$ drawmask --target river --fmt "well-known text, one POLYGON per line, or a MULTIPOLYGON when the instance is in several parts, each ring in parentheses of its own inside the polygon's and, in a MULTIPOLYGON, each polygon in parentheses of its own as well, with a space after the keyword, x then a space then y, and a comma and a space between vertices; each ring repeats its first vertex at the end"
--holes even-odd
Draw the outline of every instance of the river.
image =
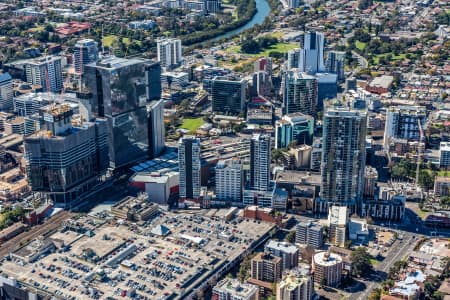
POLYGON ((266 0, 255 0, 257 12, 256 13, 249 22, 248 22, 244 25, 236 29, 230 31, 214 38, 210 40, 212 41, 216 41, 222 39, 231 37, 237 35, 246 30, 251 28, 255 25, 258 24, 262 24, 265 18, 270 15, 271 10, 269 4, 266 0))

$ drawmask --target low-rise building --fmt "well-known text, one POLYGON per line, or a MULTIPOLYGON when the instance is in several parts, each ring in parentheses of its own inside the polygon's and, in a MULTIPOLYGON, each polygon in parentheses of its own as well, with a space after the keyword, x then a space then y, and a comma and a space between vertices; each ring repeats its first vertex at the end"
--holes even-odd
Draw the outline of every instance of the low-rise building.
POLYGON ((141 194, 137 198, 130 196, 115 204, 111 208, 111 212, 115 217, 123 220, 136 221, 145 221, 151 218, 157 214, 159 207, 157 204, 149 202, 147 196, 141 194))

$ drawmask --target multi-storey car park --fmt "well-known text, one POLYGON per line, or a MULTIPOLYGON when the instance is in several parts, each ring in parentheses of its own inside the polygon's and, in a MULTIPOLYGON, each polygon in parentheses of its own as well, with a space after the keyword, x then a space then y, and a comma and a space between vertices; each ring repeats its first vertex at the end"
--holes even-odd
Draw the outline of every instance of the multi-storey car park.
POLYGON ((2 276, 16 279, 21 288, 40 294, 45 294, 68 299, 118 299, 124 296, 132 296, 136 299, 189 299, 195 294, 200 294, 208 284, 214 284, 246 255, 268 239, 274 224, 261 222, 258 226, 249 226, 250 221, 237 217, 225 222, 226 210, 219 210, 215 217, 209 212, 204 216, 180 212, 162 212, 147 221, 135 223, 115 218, 105 213, 68 220, 54 233, 34 240, 6 256, 2 263, 2 276))

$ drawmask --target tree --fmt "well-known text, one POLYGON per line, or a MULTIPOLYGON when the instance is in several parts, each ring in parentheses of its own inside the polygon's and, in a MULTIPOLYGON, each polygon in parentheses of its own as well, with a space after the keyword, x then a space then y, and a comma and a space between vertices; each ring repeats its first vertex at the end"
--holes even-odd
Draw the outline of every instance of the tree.
POLYGON ((272 152, 272 160, 276 162, 276 163, 280 163, 279 162, 283 157, 283 152, 279 149, 274 149, 272 152))
POLYGON ((244 282, 249 276, 249 271, 251 267, 251 257, 246 257, 243 261, 240 266, 239 272, 237 276, 237 277, 240 282, 244 282))
POLYGON ((256 40, 252 39, 248 39, 244 41, 241 46, 241 52, 245 53, 254 54, 259 53, 261 49, 259 44, 256 40))
POLYGON ((291 243, 294 243, 295 241, 295 237, 296 231, 294 230, 292 231, 291 231, 287 234, 285 238, 286 240, 287 241, 291 243))
POLYGON ((422 170, 419 175, 419 184, 423 187, 428 190, 433 188, 434 184, 434 179, 432 175, 426 170, 422 170))
POLYGON ((382 295, 381 294, 381 290, 378 288, 374 288, 376 289, 373 289, 371 293, 369 295, 368 300, 378 300, 380 299, 382 295))
POLYGON ((369 270, 370 272, 372 269, 372 265, 370 261, 371 257, 369 253, 367 251, 365 247, 359 247, 351 254, 350 258, 352 262, 352 275, 355 276, 359 277, 363 275, 363 274, 367 275, 369 270))

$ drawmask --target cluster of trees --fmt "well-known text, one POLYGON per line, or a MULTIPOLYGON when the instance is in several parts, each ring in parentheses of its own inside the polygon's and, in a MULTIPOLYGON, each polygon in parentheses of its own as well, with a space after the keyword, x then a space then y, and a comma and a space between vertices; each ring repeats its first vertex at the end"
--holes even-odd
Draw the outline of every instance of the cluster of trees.
POLYGON ((11 225, 16 222, 20 221, 23 216, 25 215, 25 210, 21 207, 19 206, 15 208, 14 209, 10 207, 6 208, 4 212, 0 215, 0 230, 1 230, 11 225))
POLYGON ((256 13, 256 5, 255 1, 235 0, 236 9, 237 13, 237 20, 231 23, 224 25, 212 30, 207 30, 199 32, 194 32, 185 36, 181 37, 183 45, 187 46, 206 41, 207 40, 218 36, 227 32, 238 28, 246 24, 256 13))
POLYGON ((256 39, 251 38, 253 37, 247 37, 247 38, 241 45, 241 52, 246 53, 252 54, 256 54, 269 47, 278 43, 278 39, 274 37, 267 36, 256 39))
POLYGON ((372 265, 370 260, 372 256, 366 251, 368 250, 364 247, 359 247, 354 251, 353 251, 350 257, 350 258, 352 262, 352 276, 356 276, 359 277, 364 275, 368 275, 371 271, 372 269, 372 265))
POLYGON ((436 16, 436 23, 440 25, 450 25, 450 11, 446 10, 444 10, 436 16))
MULTIPOLYGON (((406 159, 402 159, 399 163, 393 166, 391 170, 391 176, 394 178, 404 180, 410 180, 415 178, 416 174, 416 170, 417 164, 410 161, 406 159)), ((432 189, 434 185, 434 180, 436 176, 435 172, 431 172, 428 170, 423 170, 424 166, 423 165, 419 174, 419 184, 423 187, 427 189, 432 189)))

